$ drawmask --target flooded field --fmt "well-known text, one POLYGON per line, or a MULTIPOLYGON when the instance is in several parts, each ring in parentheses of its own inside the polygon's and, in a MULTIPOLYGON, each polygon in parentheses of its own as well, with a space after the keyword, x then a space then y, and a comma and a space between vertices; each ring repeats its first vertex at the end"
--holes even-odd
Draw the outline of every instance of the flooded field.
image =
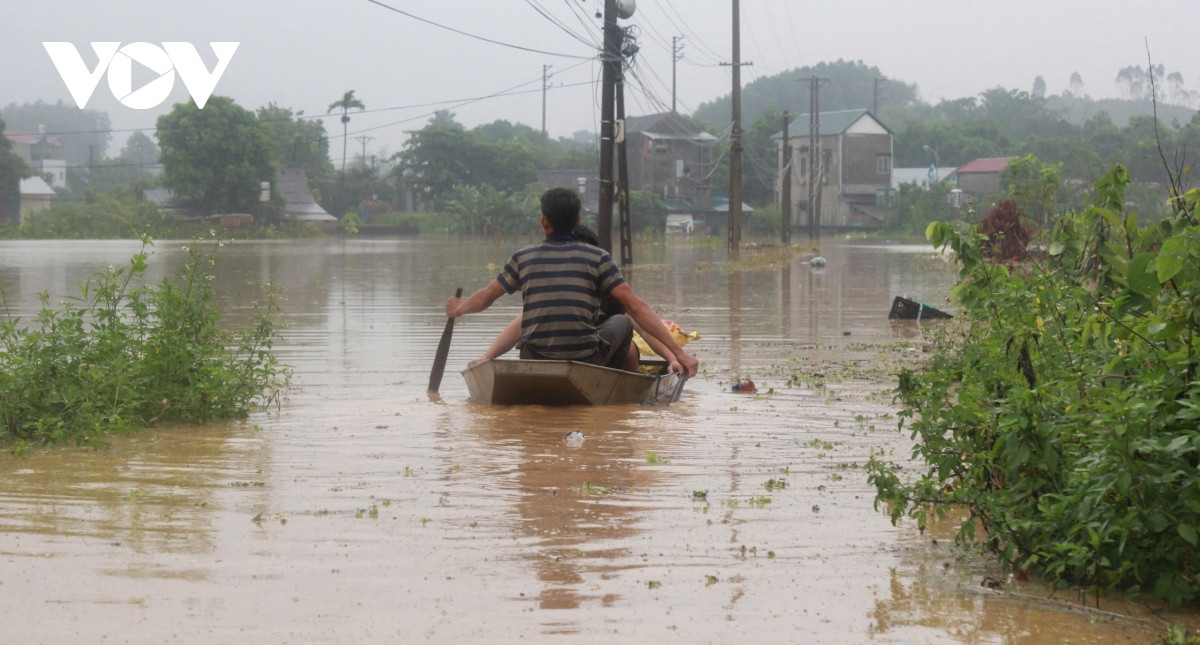
MULTIPOLYGON (((896 428, 889 375, 900 365, 917 365, 925 355, 921 326, 886 320, 893 295, 906 295, 944 308, 954 270, 922 244, 823 240, 824 270, 811 269, 802 253, 779 265, 755 250, 743 252, 742 271, 726 271, 724 249, 688 244, 637 246, 631 283, 662 315, 703 336, 688 347, 703 367, 671 407, 509 408, 471 404, 459 372, 520 309, 517 295, 457 323, 440 398, 425 393, 447 295, 483 286, 523 239, 492 243, 421 239, 237 242, 222 249, 216 284, 229 322, 244 320, 262 282, 273 279, 285 288, 288 329, 279 355, 296 373, 282 405, 238 423, 161 429, 113 439, 111 450, 58 449, 21 458, 0 454, 0 602, 8 609, 1 632, 8 643, 682 642, 851 643, 1148 643, 1181 616, 1111 599, 1085 610, 1077 593, 1009 580, 987 559, 952 547, 953 526, 924 533, 876 512, 862 466, 873 452, 905 459, 911 444, 896 428), (756 395, 731 391, 736 379, 754 379, 756 395), (572 430, 584 433, 582 443, 564 441, 572 430)), ((0 242, 0 277, 13 315, 30 316, 43 289, 58 300, 96 269, 127 263, 136 242, 0 242)), ((181 242, 158 242, 150 261, 152 278, 175 272, 185 257, 181 242)))

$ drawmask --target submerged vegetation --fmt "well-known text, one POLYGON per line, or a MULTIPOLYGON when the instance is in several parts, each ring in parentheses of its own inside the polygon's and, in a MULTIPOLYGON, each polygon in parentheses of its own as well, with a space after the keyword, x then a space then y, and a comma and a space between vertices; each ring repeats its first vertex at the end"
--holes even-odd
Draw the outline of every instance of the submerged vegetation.
POLYGON ((941 340, 926 372, 902 371, 897 395, 903 405, 900 425, 913 433, 918 472, 907 476, 900 465, 875 456, 867 466, 878 498, 895 521, 910 514, 921 526, 955 506, 969 511, 958 535, 960 542, 985 544, 1017 572, 1035 572, 1063 585, 1151 594, 1176 606, 1200 601, 1200 491, 1196 479, 1200 452, 1200 236, 1196 221, 1200 190, 1171 191, 1172 217, 1141 227, 1137 213, 1126 211, 1127 170, 1118 165, 1097 183, 1091 206, 1060 218, 1037 261, 1022 266, 987 260, 988 238, 975 229, 964 233, 943 222, 930 225, 926 234, 935 247, 951 247, 962 270, 953 296, 962 306, 958 329, 941 340))
POLYGON ((213 232, 224 237, 236 236, 242 239, 301 238, 322 235, 311 222, 286 219, 270 223, 253 222, 231 228, 220 218, 185 220, 164 210, 156 204, 131 195, 90 192, 83 202, 56 203, 41 211, 26 213, 21 221, 0 220, 0 239, 133 239, 144 235, 157 239, 193 239, 213 232))
POLYGON ((0 291, 5 310, 0 323, 0 443, 15 444, 18 450, 34 445, 72 442, 87 445, 101 445, 104 432, 174 422, 200 422, 243 417, 256 405, 270 403, 287 383, 289 373, 271 351, 279 335, 279 294, 268 284, 264 302, 256 304, 251 324, 235 332, 220 327, 211 270, 216 260, 214 250, 192 245, 181 276, 151 285, 135 285, 146 269, 148 238, 142 237, 143 247, 127 267, 109 267, 79 286, 79 294, 51 305, 49 293, 41 293, 42 310, 28 323, 10 314, 0 291))

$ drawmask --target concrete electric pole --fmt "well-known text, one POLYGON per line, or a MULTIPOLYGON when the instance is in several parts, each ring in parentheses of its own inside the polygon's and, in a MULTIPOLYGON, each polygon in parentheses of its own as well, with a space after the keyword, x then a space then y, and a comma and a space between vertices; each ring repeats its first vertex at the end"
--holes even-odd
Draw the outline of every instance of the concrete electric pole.
POLYGON ((604 0, 603 52, 601 58, 603 64, 602 75, 600 145, 600 182, 598 198, 597 231, 600 246, 611 253, 612 247, 612 218, 614 194, 614 149, 615 127, 614 119, 616 78, 620 72, 622 32, 617 25, 617 13, 616 0, 604 0))

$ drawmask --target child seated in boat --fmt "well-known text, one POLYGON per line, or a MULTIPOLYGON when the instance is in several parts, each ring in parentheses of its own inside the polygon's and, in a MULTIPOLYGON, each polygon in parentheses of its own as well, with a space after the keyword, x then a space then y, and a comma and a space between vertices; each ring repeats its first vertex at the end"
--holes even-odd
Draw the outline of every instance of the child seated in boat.
MULTIPOLYGON (((676 342, 682 347, 692 340, 697 340, 701 338, 699 332, 684 332, 677 323, 666 320, 661 321, 676 342)), ((635 328, 633 342, 640 356, 639 360, 649 358, 661 358, 642 335, 635 328)), ((656 373, 660 367, 653 365, 639 365, 639 371, 646 373, 656 373)))

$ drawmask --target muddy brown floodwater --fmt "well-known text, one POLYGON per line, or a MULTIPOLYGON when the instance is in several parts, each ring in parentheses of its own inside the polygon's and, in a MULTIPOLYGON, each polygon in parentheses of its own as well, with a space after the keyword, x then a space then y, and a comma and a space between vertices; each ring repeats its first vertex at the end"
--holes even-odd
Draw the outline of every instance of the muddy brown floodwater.
MULTIPOLYGON (((295 369, 294 384, 281 406, 237 423, 159 429, 114 438, 110 450, 53 449, 24 457, 0 456, 0 602, 6 610, 1 632, 5 643, 734 642, 800 643, 1077 643, 1151 642, 1166 623, 1194 619, 1102 598, 1099 611, 1081 608, 1077 594, 1008 579, 986 558, 952 547, 952 526, 920 534, 910 522, 895 528, 874 506, 862 467, 873 452, 905 459, 912 444, 897 431, 890 391, 894 368, 922 360, 925 328, 885 320, 894 294, 943 305, 954 271, 921 244, 823 239, 824 271, 810 268, 803 253, 781 264, 752 249, 743 253, 742 271, 727 271, 724 250, 696 244, 639 245, 631 284, 666 317, 704 336, 689 347, 704 367, 672 407, 493 407, 470 403, 459 372, 519 309, 517 296, 457 323, 440 399, 424 392, 448 297, 460 285, 469 292, 490 280, 519 240, 491 243, 417 239, 239 242, 222 249, 216 284, 229 323, 244 321, 261 282, 274 279, 285 288, 288 329, 279 356, 295 369), (730 391, 738 377, 756 381, 756 396, 730 391), (986 576, 1007 583, 997 591, 980 586, 986 576), (570 431, 583 432, 582 444, 563 440, 570 431)), ((0 279, 14 314, 29 316, 41 290, 65 296, 95 269, 126 263, 138 245, 127 242, 0 242, 0 279)), ((151 256, 151 278, 175 272, 183 260, 182 243, 162 241, 151 256)))

